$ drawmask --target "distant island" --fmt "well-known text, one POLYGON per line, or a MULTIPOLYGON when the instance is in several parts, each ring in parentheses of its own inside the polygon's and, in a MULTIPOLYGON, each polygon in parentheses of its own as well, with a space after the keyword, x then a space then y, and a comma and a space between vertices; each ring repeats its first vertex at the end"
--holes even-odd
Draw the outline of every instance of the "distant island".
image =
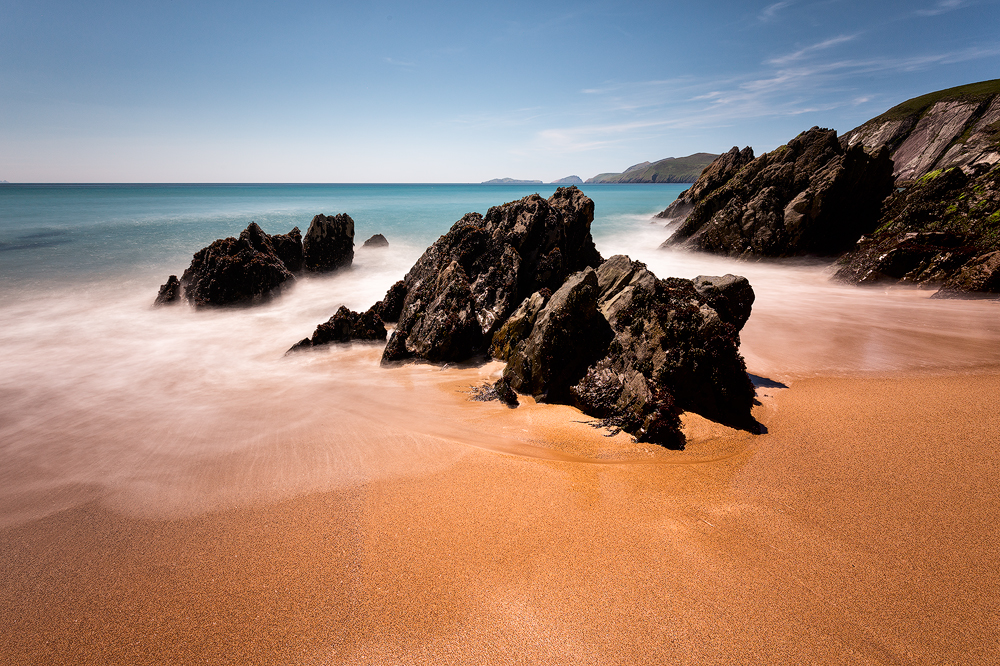
POLYGON ((654 162, 643 162, 632 166, 621 173, 603 173, 586 180, 585 183, 692 183, 696 181, 704 169, 720 155, 705 153, 697 153, 686 157, 676 158, 667 158, 654 162))
POLYGON ((499 178, 481 182, 483 184, 543 184, 543 180, 526 180, 507 178, 499 178))
POLYGON ((551 184, 583 184, 584 181, 578 176, 572 175, 557 180, 553 180, 551 184))

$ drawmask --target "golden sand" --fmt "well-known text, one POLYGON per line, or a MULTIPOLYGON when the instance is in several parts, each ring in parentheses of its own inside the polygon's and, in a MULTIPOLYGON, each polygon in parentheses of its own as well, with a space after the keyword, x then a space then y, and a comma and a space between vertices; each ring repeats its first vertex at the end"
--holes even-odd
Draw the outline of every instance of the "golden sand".
POLYGON ((674 453, 592 429, 575 410, 530 403, 512 411, 497 403, 470 403, 455 392, 455 413, 485 434, 474 446, 454 442, 448 463, 425 471, 378 478, 337 490, 171 520, 138 518, 92 502, 0 530, 0 662, 12 664, 322 664, 330 663, 553 664, 994 664, 1000 651, 1000 546, 997 444, 1000 440, 1000 374, 939 377, 799 379, 785 389, 768 389, 756 414, 769 432, 756 437, 687 416, 687 450, 674 453))

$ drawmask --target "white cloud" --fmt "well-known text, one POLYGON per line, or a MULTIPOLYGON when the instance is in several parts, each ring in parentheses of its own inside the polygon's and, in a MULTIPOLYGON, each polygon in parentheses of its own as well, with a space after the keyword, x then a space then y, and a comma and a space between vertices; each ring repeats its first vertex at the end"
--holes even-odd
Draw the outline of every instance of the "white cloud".
POLYGON ((801 60, 819 51, 825 50, 846 42, 853 41, 858 35, 840 35, 822 41, 789 54, 768 60, 766 64, 778 65, 782 65, 801 60))
POLYGON ((778 12, 787 7, 793 4, 793 2, 787 0, 774 3, 764 8, 758 16, 758 20, 762 22, 769 22, 775 19, 778 12))
POLYGON ((920 16, 934 16, 949 12, 961 8, 968 3, 964 0, 939 0, 932 8, 917 10, 915 13, 920 16))
POLYGON ((411 68, 416 66, 416 63, 412 62, 396 60, 396 59, 389 57, 385 57, 384 62, 394 66, 400 67, 411 68))

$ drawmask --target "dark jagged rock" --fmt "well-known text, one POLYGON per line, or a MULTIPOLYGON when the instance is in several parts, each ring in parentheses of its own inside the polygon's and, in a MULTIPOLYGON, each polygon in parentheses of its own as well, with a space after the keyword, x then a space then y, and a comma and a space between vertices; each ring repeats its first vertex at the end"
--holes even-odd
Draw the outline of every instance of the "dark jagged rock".
POLYGON ((503 377, 515 391, 532 394, 538 402, 571 403, 570 388, 582 378, 590 365, 604 355, 614 334, 607 321, 598 310, 598 279, 595 269, 587 268, 582 272, 572 275, 551 297, 539 313, 529 335, 510 353, 503 377))
POLYGON ((402 288, 395 284, 381 304, 387 321, 394 312, 391 306, 400 294, 405 294, 396 327, 383 354, 383 362, 417 358, 433 361, 458 361, 486 352, 496 331, 526 296, 543 288, 558 289, 568 275, 602 262, 589 233, 594 211, 593 202, 575 187, 559 188, 547 201, 536 194, 489 210, 485 218, 476 213, 467 214, 425 252, 404 278, 402 288))
POLYGON ((755 295, 749 282, 745 277, 727 274, 723 276, 698 276, 693 279, 695 289, 717 313, 722 320, 733 325, 740 331, 750 316, 755 295))
POLYGON ((735 145, 730 151, 716 158, 709 166, 705 168, 692 187, 681 193, 673 203, 654 217, 666 220, 667 224, 684 221, 692 211, 695 204, 699 201, 708 193, 722 186, 738 173, 743 167, 751 162, 754 158, 753 150, 749 146, 740 151, 735 145))
POLYGON ((298 273, 303 269, 304 265, 303 247, 301 233, 297 225, 287 234, 274 235, 270 236, 270 240, 275 252, 279 258, 292 273, 298 273))
POLYGON ((690 203, 690 211, 677 229, 663 245, 684 247, 739 257, 780 257, 802 255, 837 255, 852 247, 860 236, 874 229, 882 201, 893 189, 892 164, 887 148, 868 155, 860 144, 845 150, 839 142, 835 131, 814 127, 776 150, 746 162, 752 151, 729 152, 717 168, 709 167, 675 211, 690 203))
MULTIPOLYGON (((759 426, 750 414, 755 393, 739 351, 739 334, 753 301, 753 292, 744 277, 700 278, 698 282, 674 278, 659 280, 644 265, 621 255, 609 259, 595 271, 585 271, 570 277, 539 312, 530 333, 510 351, 504 377, 517 390, 534 394, 538 400, 571 404, 640 439, 676 448, 684 444, 678 415, 685 409, 728 425, 757 432, 759 426)), ((529 310, 529 299, 517 311, 529 310)))
POLYGON ((494 335, 490 350, 490 355, 499 360, 508 361, 517 344, 527 338, 533 328, 538 315, 547 303, 551 293, 548 289, 542 289, 528 297, 523 301, 494 335))
POLYGON ((393 323, 398 322, 403 306, 407 292, 407 287, 405 282, 401 280, 393 284, 387 292, 386 296, 374 306, 381 317, 386 322, 393 323))
POLYGON ((302 242, 305 270, 313 272, 326 272, 352 266, 354 252, 354 220, 348 215, 343 213, 335 216, 317 215, 313 218, 302 242))
POLYGON ((195 306, 251 305, 267 301, 294 277, 277 254, 269 236, 255 223, 251 223, 237 238, 230 237, 217 240, 194 255, 191 264, 179 280, 185 298, 195 306))
POLYGON ((494 383, 492 387, 498 399, 502 402, 511 407, 516 407, 520 404, 516 393, 505 378, 502 377, 494 383))
POLYGON ((936 297, 1000 293, 1000 276, 995 275, 995 255, 1000 249, 1000 168, 973 167, 970 175, 957 166, 942 172, 930 172, 911 184, 896 191, 884 204, 879 226, 873 233, 861 239, 853 250, 843 257, 835 278, 858 284, 889 281, 941 287, 936 297))
POLYGON ((166 283, 160 286, 158 294, 154 302, 154 306, 160 306, 170 304, 179 301, 181 294, 181 285, 176 275, 170 275, 166 283))
POLYGON ((387 247, 389 244, 386 238, 381 234, 375 234, 363 243, 363 247, 370 248, 376 248, 387 247))
POLYGON ((364 341, 385 341, 387 334, 383 321, 373 307, 362 313, 351 311, 345 306, 341 306, 333 316, 326 322, 318 325, 311 338, 304 338, 287 351, 290 353, 308 348, 327 345, 333 343, 344 343, 357 340, 364 341))

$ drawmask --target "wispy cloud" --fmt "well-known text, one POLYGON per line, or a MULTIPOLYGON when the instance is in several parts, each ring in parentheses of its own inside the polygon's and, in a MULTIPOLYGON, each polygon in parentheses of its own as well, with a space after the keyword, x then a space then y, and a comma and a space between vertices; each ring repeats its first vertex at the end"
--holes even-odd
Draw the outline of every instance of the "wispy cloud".
POLYGON ((416 67, 416 63, 413 62, 397 60, 388 56, 383 59, 387 64, 398 67, 411 68, 416 67))
POLYGON ((767 6, 758 14, 758 20, 762 22, 769 22, 775 20, 776 16, 780 11, 795 3, 789 0, 780 1, 767 6))
POLYGON ((789 54, 768 60, 766 64, 777 65, 783 65, 804 59, 816 53, 856 39, 858 35, 842 35, 830 38, 803 48, 789 54))
POLYGON ((961 8, 969 3, 964 0, 940 0, 931 8, 917 10, 915 13, 920 16, 935 16, 961 8))

